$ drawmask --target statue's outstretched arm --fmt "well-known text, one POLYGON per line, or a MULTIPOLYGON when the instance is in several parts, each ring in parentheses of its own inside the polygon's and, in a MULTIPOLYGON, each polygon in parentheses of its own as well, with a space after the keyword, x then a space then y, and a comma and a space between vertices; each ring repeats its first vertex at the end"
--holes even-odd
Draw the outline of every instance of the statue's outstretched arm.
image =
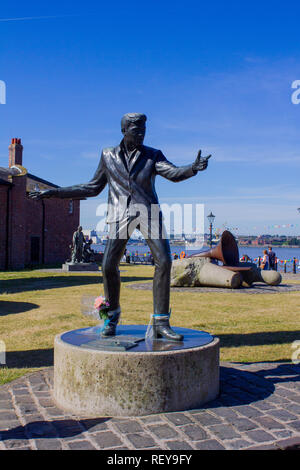
POLYGON ((193 164, 178 167, 166 159, 166 157, 160 151, 155 164, 156 173, 174 182, 179 182, 189 178, 195 175, 198 171, 202 171, 206 169, 208 165, 208 161, 211 155, 205 157, 201 157, 201 150, 200 150, 193 164))
POLYGON ((29 193, 29 197, 33 199, 38 199, 54 197, 59 198, 82 198, 95 196, 102 192, 105 187, 107 183, 107 180, 103 155, 101 155, 100 162, 96 171, 92 179, 87 183, 80 184, 67 187, 55 188, 43 191, 34 191, 29 193))

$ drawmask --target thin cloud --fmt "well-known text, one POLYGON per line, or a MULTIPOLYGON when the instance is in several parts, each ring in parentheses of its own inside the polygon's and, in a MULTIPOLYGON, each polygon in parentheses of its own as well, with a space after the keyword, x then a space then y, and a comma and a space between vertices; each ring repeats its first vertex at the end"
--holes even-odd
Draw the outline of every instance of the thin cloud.
POLYGON ((72 16, 77 16, 75 15, 57 15, 55 16, 44 16, 28 17, 24 17, 6 18, 0 18, 0 22, 19 21, 35 20, 46 19, 51 19, 67 17, 72 16))

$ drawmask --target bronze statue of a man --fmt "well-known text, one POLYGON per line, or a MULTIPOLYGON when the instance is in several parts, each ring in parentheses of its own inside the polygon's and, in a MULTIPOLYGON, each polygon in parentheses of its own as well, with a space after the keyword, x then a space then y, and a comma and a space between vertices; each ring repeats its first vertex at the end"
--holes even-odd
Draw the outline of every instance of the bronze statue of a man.
POLYGON ((136 228, 140 230, 150 249, 154 260, 155 268, 153 283, 153 302, 154 306, 153 323, 153 330, 154 338, 162 337, 175 341, 180 341, 184 338, 171 329, 169 321, 170 313, 169 307, 171 259, 170 246, 165 232, 155 187, 155 179, 158 174, 174 182, 179 182, 191 177, 207 168, 209 156, 202 159, 200 150, 193 164, 178 167, 168 161, 161 151, 147 146, 143 145, 146 128, 146 115, 136 113, 130 113, 123 116, 121 123, 123 139, 117 147, 105 148, 102 153, 98 167, 92 179, 87 183, 67 187, 51 189, 39 193, 31 192, 30 197, 39 199, 48 197, 71 198, 80 198, 96 196, 109 184, 107 223, 110 227, 109 238, 103 258, 102 268, 105 297, 110 302, 109 320, 102 332, 102 336, 114 336, 121 312, 119 303, 120 293, 120 277, 118 268, 128 240, 136 228))
POLYGON ((81 226, 79 226, 77 230, 74 232, 72 242, 72 255, 71 262, 74 263, 78 262, 79 264, 82 260, 83 250, 84 241, 84 237, 81 226))

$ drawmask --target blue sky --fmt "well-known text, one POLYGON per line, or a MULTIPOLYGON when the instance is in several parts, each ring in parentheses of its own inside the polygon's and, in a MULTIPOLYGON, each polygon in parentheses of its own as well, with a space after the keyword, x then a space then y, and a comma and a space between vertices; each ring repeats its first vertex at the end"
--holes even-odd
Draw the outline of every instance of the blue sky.
MULTIPOLYGON (((0 79, 5 81, 7 88, 7 103, 0 106, 0 166, 7 165, 7 147, 12 137, 21 137, 24 147, 24 164, 30 172, 63 186, 88 181, 92 176, 97 165, 101 148, 118 144, 121 138, 120 119, 125 112, 144 112, 149 116, 145 144, 161 149, 168 159, 179 165, 193 162, 199 148, 205 154, 212 153, 208 170, 187 181, 176 184, 157 178, 157 189, 161 202, 204 203, 206 214, 212 210, 216 216, 215 225, 220 228, 225 226, 237 228, 239 234, 252 233, 300 234, 300 214, 296 211, 300 204, 299 176, 300 164, 300 106, 291 103, 292 82, 300 78, 299 20, 300 5, 293 1, 230 1, 201 2, 197 1, 105 2, 99 1, 71 2, 54 0, 46 5, 39 2, 6 2, 1 6, 0 29, 0 79), (288 228, 281 225, 295 225, 288 228)), ((94 228, 98 221, 95 212, 97 204, 106 200, 107 189, 97 198, 82 202, 82 223, 87 228, 94 228)))

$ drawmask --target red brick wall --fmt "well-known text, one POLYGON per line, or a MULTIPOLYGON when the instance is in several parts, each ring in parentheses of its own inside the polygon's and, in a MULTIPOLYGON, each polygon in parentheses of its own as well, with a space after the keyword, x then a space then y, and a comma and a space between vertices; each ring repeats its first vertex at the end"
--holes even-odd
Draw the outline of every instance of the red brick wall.
POLYGON ((68 246, 71 245, 73 233, 77 228, 79 224, 79 217, 80 201, 73 201, 73 214, 69 214, 69 199, 47 199, 36 201, 30 199, 26 197, 26 255, 25 264, 31 264, 31 237, 34 236, 40 237, 40 263, 44 262, 45 264, 64 263, 69 256, 70 251, 68 246), (44 260, 42 259, 43 249, 43 238, 42 234, 43 224, 43 202, 44 204, 45 223, 44 242, 44 260))
MULTIPOLYGON (((13 186, 10 193, 9 247, 9 269, 22 269, 26 265, 32 264, 31 259, 31 237, 39 237, 40 241, 39 259, 38 263, 52 264, 55 263, 64 263, 69 257, 70 252, 69 247, 72 241, 73 234, 79 225, 80 219, 80 201, 73 201, 73 213, 69 214, 69 199, 47 199, 36 201, 28 198, 26 191, 26 176, 13 177, 13 186), (43 261, 43 202, 45 208, 44 257, 43 261)), ((5 269, 6 253, 6 224, 7 202, 7 186, 0 184, 0 270, 5 269)))
POLYGON ((25 243, 26 221, 26 200, 24 196, 26 193, 26 176, 13 177, 13 185, 10 196, 10 211, 9 234, 9 268, 14 269, 20 269, 24 267, 25 261, 25 243))
POLYGON ((4 270, 5 268, 6 254, 6 218, 7 200, 7 196, 8 186, 4 185, 0 185, 0 270, 4 270))

